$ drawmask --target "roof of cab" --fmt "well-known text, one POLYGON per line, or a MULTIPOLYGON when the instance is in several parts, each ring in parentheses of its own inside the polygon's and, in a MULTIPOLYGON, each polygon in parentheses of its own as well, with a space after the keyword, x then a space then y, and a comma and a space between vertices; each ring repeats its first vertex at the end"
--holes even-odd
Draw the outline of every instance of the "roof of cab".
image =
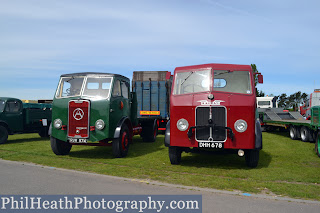
POLYGON ((102 76, 115 77, 115 76, 124 78, 128 80, 129 82, 129 78, 126 77, 122 75, 118 74, 107 73, 97 72, 83 72, 81 73, 75 73, 65 74, 61 75, 61 77, 65 77, 80 76, 102 76))
POLYGON ((0 97, 0 100, 8 101, 11 100, 19 100, 21 99, 9 97, 0 97))
POLYGON ((177 67, 176 66, 175 71, 195 69, 211 68, 217 70, 221 69, 222 70, 227 70, 238 71, 245 70, 247 71, 252 70, 251 65, 247 65, 229 64, 225 64, 212 63, 208 64, 193 65, 189 66, 177 67))

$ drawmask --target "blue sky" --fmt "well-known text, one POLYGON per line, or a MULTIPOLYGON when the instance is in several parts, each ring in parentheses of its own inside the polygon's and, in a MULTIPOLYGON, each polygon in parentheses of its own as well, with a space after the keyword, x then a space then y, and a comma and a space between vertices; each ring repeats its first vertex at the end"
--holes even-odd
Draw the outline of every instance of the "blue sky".
POLYGON ((26 99, 52 99, 60 74, 77 72, 107 72, 118 73, 131 78, 133 70, 166 70, 173 71, 174 67, 208 63, 256 64, 258 69, 264 76, 264 84, 257 86, 267 94, 293 93, 299 91, 310 93, 315 88, 320 88, 319 70, 317 63, 320 59, 320 1, 307 1, 283 0, 279 1, 193 0, 131 1, 121 0, 117 1, 97 0, 84 1, 80 0, 0 0, 0 96, 8 96, 26 99))

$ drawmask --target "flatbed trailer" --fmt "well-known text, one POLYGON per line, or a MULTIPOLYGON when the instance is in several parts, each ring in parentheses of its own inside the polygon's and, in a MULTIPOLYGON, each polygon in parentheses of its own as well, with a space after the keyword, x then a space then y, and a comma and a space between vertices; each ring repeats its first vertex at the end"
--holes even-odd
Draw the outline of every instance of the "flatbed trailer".
POLYGON ((302 119, 298 117, 293 117, 290 113, 286 114, 283 112, 274 116, 270 114, 265 113, 263 117, 263 124, 266 126, 282 127, 289 130, 289 134, 291 139, 295 140, 300 139, 304 142, 315 142, 315 149, 316 153, 320 158, 320 106, 316 106, 311 108, 311 120, 302 119))

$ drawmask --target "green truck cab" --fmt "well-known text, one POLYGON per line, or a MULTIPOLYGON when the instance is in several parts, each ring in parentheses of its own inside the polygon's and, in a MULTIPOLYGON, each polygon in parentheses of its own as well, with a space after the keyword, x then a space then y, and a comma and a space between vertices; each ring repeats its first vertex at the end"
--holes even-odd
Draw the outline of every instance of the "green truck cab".
POLYGON ((25 103, 24 103, 19 99, 7 97, 0 97, 0 145, 6 142, 9 134, 10 135, 21 133, 38 133, 42 137, 48 137, 48 127, 51 121, 51 104, 25 103))
POLYGON ((112 146, 112 149, 114 157, 124 157, 128 154, 129 145, 132 141, 132 135, 141 134, 142 128, 137 119, 137 101, 134 93, 130 93, 130 80, 122 75, 106 73, 75 73, 69 74, 61 75, 60 79, 53 102, 52 119, 53 121, 50 133, 51 135, 51 148, 56 155, 68 155, 73 145, 112 146))

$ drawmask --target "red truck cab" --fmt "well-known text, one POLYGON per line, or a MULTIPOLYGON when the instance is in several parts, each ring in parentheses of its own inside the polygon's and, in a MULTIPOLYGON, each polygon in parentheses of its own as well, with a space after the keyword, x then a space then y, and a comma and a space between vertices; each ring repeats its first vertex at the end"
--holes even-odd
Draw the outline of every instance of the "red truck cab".
MULTIPOLYGON (((245 155, 247 165, 250 167, 256 167, 259 159, 259 152, 262 148, 262 138, 260 126, 256 116, 256 106, 255 77, 250 65, 214 64, 199 65, 182 67, 177 67, 174 72, 173 83, 170 99, 170 122, 168 122, 165 137, 165 144, 169 149, 169 157, 172 164, 179 164, 181 160, 181 154, 183 151, 188 152, 196 151, 200 149, 205 149, 238 150, 239 157, 245 155)), ((260 75, 258 80, 262 82, 262 76, 260 75)))

